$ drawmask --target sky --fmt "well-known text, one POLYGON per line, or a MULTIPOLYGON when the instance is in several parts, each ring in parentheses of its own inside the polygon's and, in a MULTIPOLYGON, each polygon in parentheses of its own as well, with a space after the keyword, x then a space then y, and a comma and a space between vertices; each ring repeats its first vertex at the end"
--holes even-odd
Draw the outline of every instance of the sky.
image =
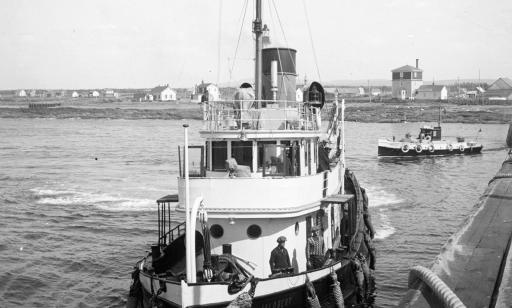
MULTIPOLYGON (((167 83, 174 87, 191 87, 202 80, 206 82, 223 83, 244 80, 251 81, 254 68, 254 47, 251 25, 254 14, 254 0, 150 0, 144 1, 122 0, 29 0, 0 0, 0 89, 36 88, 71 89, 98 88, 147 88, 167 83)), ((424 0, 361 0, 355 1, 333 0, 263 0, 263 22, 269 26, 272 44, 297 49, 297 70, 299 79, 317 80, 323 82, 344 80, 391 79, 391 70, 406 64, 414 65, 417 57, 424 72, 424 81, 454 79, 492 79, 512 76, 512 0, 424 0)))

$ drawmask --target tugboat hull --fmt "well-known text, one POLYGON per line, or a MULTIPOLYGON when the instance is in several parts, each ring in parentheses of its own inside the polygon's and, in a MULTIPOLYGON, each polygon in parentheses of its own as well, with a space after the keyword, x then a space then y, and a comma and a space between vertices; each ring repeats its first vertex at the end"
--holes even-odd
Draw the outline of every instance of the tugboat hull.
MULTIPOLYGON (((319 301, 322 305, 333 302, 332 281, 330 277, 331 271, 335 272, 341 287, 342 299, 346 304, 357 304, 361 297, 366 294, 356 292, 358 279, 354 264, 347 259, 330 266, 314 271, 270 279, 264 279, 257 282, 254 289, 254 295, 250 306, 255 308, 276 307, 310 307, 306 280, 310 279, 319 301)), ((136 307, 151 307, 155 304, 159 307, 201 307, 205 304, 209 307, 226 307, 233 303, 240 294, 250 292, 251 284, 249 283, 238 293, 229 296, 227 292, 228 284, 198 284, 188 285, 184 282, 165 282, 161 280, 151 279, 151 275, 141 272, 140 277, 143 291, 141 299, 136 307), (209 301, 202 302, 197 298, 200 293, 209 295, 209 301), (166 285, 164 293, 162 289, 162 284, 166 285), (217 302, 210 301, 213 298, 217 298, 217 302), (151 294, 150 289, 159 295, 151 294)), ((372 288, 369 281, 365 281, 361 291, 368 292, 368 287, 372 288)))

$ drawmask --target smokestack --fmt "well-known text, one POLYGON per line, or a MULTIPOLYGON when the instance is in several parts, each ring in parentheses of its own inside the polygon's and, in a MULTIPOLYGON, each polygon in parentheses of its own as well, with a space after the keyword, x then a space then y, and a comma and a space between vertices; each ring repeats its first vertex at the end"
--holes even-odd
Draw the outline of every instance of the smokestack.
POLYGON ((416 59, 416 67, 418 70, 419 66, 419 59, 416 59))

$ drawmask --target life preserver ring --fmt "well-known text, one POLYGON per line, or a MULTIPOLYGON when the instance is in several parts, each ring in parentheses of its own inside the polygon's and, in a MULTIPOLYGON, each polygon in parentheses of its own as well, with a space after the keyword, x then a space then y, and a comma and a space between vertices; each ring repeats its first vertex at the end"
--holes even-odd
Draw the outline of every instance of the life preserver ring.
POLYGON ((429 142, 433 139, 432 138, 430 135, 427 135, 425 138, 426 141, 429 142))
POLYGON ((465 147, 463 146, 465 145, 461 144, 459 146, 459 150, 460 152, 464 152, 465 147))
POLYGON ((449 149, 447 150, 451 152, 452 150, 453 152, 453 145, 451 144, 449 144, 447 148, 449 149))
POLYGON ((417 145, 415 148, 415 150, 417 153, 421 153, 422 151, 422 146, 421 145, 417 145))
POLYGON ((428 148, 428 151, 432 153, 435 151, 434 145, 432 144, 430 144, 428 148))
POLYGON ((401 147, 401 151, 404 153, 407 153, 409 150, 409 146, 406 144, 405 144, 401 147))

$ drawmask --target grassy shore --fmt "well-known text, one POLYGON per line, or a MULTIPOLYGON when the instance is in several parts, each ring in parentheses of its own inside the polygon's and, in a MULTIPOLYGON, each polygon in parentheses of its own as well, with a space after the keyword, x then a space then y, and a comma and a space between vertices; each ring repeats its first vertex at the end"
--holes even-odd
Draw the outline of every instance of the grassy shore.
MULTIPOLYGON (((92 119, 160 119, 169 120, 192 119, 202 119, 201 107, 196 103, 182 101, 178 103, 159 102, 145 103, 125 101, 115 101, 93 100, 88 99, 80 101, 72 100, 62 100, 60 107, 29 109, 27 101, 0 101, 0 118, 51 118, 64 119, 69 118, 92 119)), ((346 104, 346 121, 392 123, 405 121, 410 122, 436 122, 439 114, 439 102, 421 102, 407 103, 387 102, 372 103, 355 102, 346 104)), ((500 105, 462 105, 442 103, 442 121, 454 123, 512 123, 512 106, 500 105)))

